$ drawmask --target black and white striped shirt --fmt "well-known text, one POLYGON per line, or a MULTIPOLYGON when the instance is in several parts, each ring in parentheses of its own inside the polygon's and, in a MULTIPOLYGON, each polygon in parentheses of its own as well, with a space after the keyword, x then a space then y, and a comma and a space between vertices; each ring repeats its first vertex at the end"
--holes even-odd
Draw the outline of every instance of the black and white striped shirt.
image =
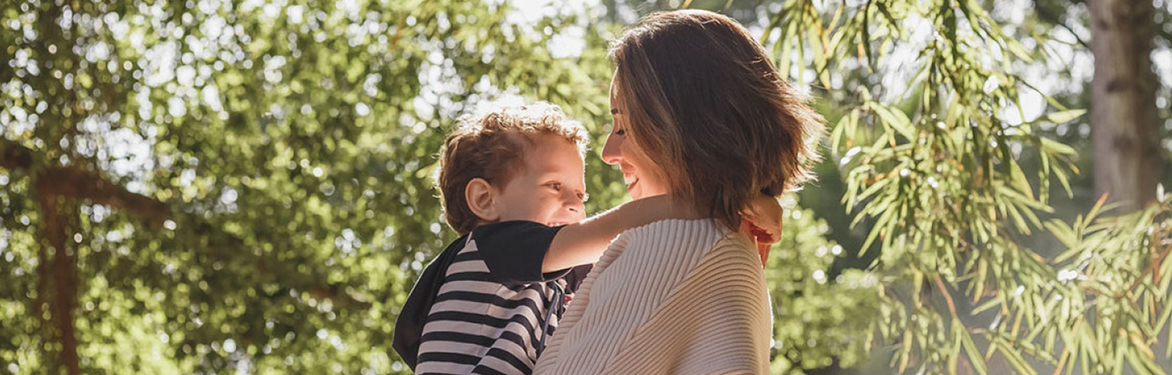
MULTIPOLYGON (((444 271, 434 270, 435 277, 442 275, 438 289, 427 313, 418 351, 416 373, 424 374, 530 374, 547 339, 556 329, 558 319, 565 310, 565 302, 588 272, 590 265, 553 273, 541 274, 541 263, 553 237, 560 228, 551 228, 534 222, 514 221, 487 225, 475 228, 470 235, 461 238, 446 250, 456 252, 444 271)), ((443 267, 435 262, 428 267, 443 267)))

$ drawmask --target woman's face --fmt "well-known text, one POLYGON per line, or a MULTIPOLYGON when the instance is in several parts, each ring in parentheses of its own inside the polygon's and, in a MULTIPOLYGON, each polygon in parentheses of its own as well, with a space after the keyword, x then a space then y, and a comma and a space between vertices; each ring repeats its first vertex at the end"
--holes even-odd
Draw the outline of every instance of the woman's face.
POLYGON ((639 199, 652 196, 667 194, 669 189, 661 171, 656 165, 646 158, 645 154, 631 138, 632 134, 629 130, 629 118, 626 112, 628 108, 622 108, 620 97, 617 86, 612 81, 610 100, 613 125, 602 152, 602 158, 607 164, 618 165, 623 175, 628 192, 633 199, 639 199))

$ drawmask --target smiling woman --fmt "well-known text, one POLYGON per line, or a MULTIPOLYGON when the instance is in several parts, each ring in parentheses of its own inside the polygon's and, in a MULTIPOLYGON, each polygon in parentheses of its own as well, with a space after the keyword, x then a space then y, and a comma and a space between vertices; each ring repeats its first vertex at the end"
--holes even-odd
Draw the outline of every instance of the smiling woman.
POLYGON ((823 118, 805 104, 806 98, 780 76, 760 46, 743 27, 726 17, 704 12, 680 12, 678 16, 649 17, 627 32, 612 48, 611 53, 617 67, 613 81, 611 99, 614 128, 602 155, 605 162, 620 165, 629 184, 640 181, 643 187, 628 186, 634 195, 645 190, 669 192, 690 198, 703 211, 710 212, 726 226, 736 227, 739 222, 738 213, 757 192, 775 196, 813 176, 801 161, 816 159, 815 151, 805 145, 806 138, 819 136, 823 118), (696 23, 691 27, 673 26, 689 22, 696 23))
POLYGON ((651 15, 628 30, 612 47, 611 55, 617 67, 611 89, 611 103, 614 126, 601 155, 606 163, 620 166, 629 193, 635 198, 664 194, 680 197, 679 203, 704 215, 700 220, 664 220, 625 232, 612 243, 583 284, 578 300, 571 306, 557 335, 539 362, 536 374, 575 374, 624 373, 657 374, 767 373, 770 344, 770 309, 763 273, 747 233, 742 232, 742 214, 752 200, 763 195, 774 198, 811 176, 803 163, 816 157, 803 141, 820 134, 822 118, 805 104, 805 98, 781 78, 760 45, 739 24, 727 17, 706 11, 677 11, 651 15))
POLYGON ((608 138, 602 153, 602 158, 606 163, 619 166, 628 192, 632 198, 637 199, 648 196, 666 194, 669 188, 663 169, 653 162, 635 140, 628 140, 629 130, 629 114, 622 109, 623 100, 618 98, 620 91, 611 89, 611 112, 613 120, 612 132, 608 138))

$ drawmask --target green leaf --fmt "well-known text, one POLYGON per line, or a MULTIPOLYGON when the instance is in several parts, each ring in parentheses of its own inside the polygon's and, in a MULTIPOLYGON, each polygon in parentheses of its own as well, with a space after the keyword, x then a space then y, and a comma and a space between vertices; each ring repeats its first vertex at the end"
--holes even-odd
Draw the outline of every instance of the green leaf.
POLYGON ((913 128, 906 114, 898 110, 892 110, 881 105, 868 103, 868 108, 877 114, 882 121, 883 124, 896 131, 907 139, 912 140, 916 139, 913 128))
POLYGON ((1068 122, 1080 117, 1087 111, 1083 109, 1076 109, 1074 110, 1069 110, 1054 112, 1048 114, 1044 117, 1048 121, 1056 124, 1060 124, 1068 122))
POLYGON ((1034 369, 1025 359, 1022 355, 1021 352, 1010 343, 1000 339, 995 340, 993 345, 996 345, 998 352, 1002 353, 1002 354, 1010 365, 1019 373, 1029 375, 1037 375, 1037 373, 1034 369))
POLYGON ((1041 149, 1057 155, 1075 155, 1076 151, 1071 147, 1043 137, 1039 138, 1041 149))
POLYGON ((988 371, 986 367, 985 361, 973 340, 967 331, 959 321, 954 321, 954 334, 961 338, 965 354, 968 356, 970 363, 978 374, 987 375, 988 371))
POLYGON ((974 308, 972 314, 977 315, 986 311, 993 308, 1001 306, 1001 301, 997 298, 992 298, 974 308))

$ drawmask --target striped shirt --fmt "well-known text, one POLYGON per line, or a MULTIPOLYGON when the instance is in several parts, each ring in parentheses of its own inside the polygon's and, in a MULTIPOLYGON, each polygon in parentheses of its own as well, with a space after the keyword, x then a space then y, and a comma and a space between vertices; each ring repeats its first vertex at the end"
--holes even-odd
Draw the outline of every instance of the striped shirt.
MULTIPOLYGON (((537 223, 516 221, 481 226, 452 244, 445 252, 455 252, 445 270, 434 270, 438 288, 426 314, 426 320, 422 328, 415 369, 418 374, 530 374, 539 355, 565 309, 565 302, 588 272, 589 266, 545 274, 541 273, 541 263, 553 237, 560 228, 551 228, 537 223)), ((435 289, 420 285, 430 282, 421 278, 414 291, 435 289)), ((434 261, 428 268, 445 266, 434 261)), ((404 309, 421 307, 406 305, 404 309)))

